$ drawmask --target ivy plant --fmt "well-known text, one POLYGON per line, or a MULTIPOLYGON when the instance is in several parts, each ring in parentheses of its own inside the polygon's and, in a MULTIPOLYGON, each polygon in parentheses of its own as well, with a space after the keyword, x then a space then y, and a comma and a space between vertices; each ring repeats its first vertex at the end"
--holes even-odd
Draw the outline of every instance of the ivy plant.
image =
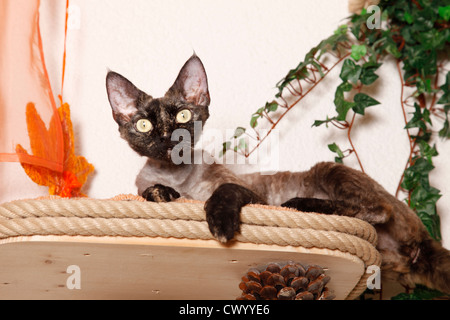
POLYGON ((421 219, 431 236, 436 240, 441 240, 440 222, 435 205, 441 196, 440 191, 431 185, 429 177, 434 168, 433 158, 439 155, 434 141, 438 138, 445 140, 450 138, 449 114, 450 108, 450 74, 448 70, 448 60, 450 48, 450 7, 447 0, 382 0, 374 9, 378 10, 379 15, 375 17, 376 11, 363 9, 361 13, 352 15, 346 24, 340 26, 328 37, 309 50, 301 62, 276 84, 277 92, 273 100, 268 102, 251 115, 250 128, 241 127, 237 128, 234 136, 223 144, 223 153, 232 150, 248 157, 263 143, 266 138, 292 108, 301 106, 301 101, 335 68, 340 68, 339 79, 334 96, 335 113, 313 122, 312 127, 327 126, 346 131, 349 145, 343 148, 334 143, 328 144, 328 149, 335 154, 335 161, 343 163, 348 156, 355 156, 363 173, 364 168, 351 137, 351 133, 355 126, 355 117, 364 117, 369 107, 371 109, 384 102, 381 97, 375 98, 366 93, 365 88, 376 85, 390 75, 383 75, 378 73, 380 67, 389 59, 395 61, 401 90, 401 101, 398 106, 402 110, 404 117, 403 127, 408 138, 410 152, 405 162, 405 168, 397 189, 396 196, 405 200, 421 219), (268 125, 269 130, 263 135, 261 128, 268 125), (367 23, 375 18, 379 19, 375 25, 367 23), (248 145, 247 140, 254 142, 252 147, 248 145))
POLYGON ((417 285, 411 293, 401 293, 391 299, 394 300, 429 300, 439 298, 445 298, 442 293, 436 290, 432 290, 427 288, 426 287, 421 285, 417 285))

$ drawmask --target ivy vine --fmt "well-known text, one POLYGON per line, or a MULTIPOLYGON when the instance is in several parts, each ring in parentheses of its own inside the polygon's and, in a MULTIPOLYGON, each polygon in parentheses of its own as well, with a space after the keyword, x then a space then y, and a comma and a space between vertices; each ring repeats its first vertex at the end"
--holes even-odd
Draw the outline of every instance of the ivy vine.
POLYGON ((339 26, 334 33, 309 51, 303 60, 276 84, 277 92, 273 101, 268 102, 251 115, 250 128, 238 127, 233 137, 223 144, 223 153, 232 150, 248 157, 254 152, 291 109, 300 105, 303 98, 310 92, 338 65, 341 69, 339 75, 340 82, 336 88, 334 98, 335 114, 313 122, 312 127, 327 126, 346 131, 349 144, 349 148, 342 148, 335 143, 328 145, 329 150, 335 154, 335 161, 343 163, 346 157, 355 156, 363 173, 364 168, 351 137, 356 117, 364 117, 367 108, 374 108, 381 103, 364 92, 365 87, 371 86, 383 80, 377 72, 381 65, 389 59, 395 60, 401 85, 401 97, 399 105, 403 112, 405 133, 408 137, 409 153, 405 166, 404 173, 399 182, 396 194, 398 198, 405 194, 405 200, 421 219, 431 236, 436 240, 441 240, 440 222, 435 205, 441 196, 440 191, 431 185, 429 177, 434 167, 433 160, 438 154, 434 141, 438 137, 444 140, 450 138, 449 112, 450 108, 450 74, 448 70, 448 64, 450 36, 450 7, 445 0, 382 0, 376 8, 379 12, 378 26, 369 25, 367 21, 373 21, 376 11, 363 9, 361 13, 352 15, 346 24, 339 26), (264 135, 259 128, 269 125, 269 129, 264 135))

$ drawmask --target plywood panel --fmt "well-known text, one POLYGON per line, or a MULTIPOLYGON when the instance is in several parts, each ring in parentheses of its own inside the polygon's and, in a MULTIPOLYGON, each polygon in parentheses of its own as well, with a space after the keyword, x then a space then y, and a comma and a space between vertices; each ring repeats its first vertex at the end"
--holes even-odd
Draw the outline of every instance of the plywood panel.
POLYGON ((323 249, 311 249, 238 243, 226 246, 212 240, 186 240, 157 238, 85 237, 53 236, 35 236, 9 239, 0 242, 0 299, 235 299, 241 293, 238 287, 241 278, 250 267, 262 266, 271 262, 285 262, 291 260, 307 264, 317 264, 324 267, 331 280, 328 286, 335 292, 337 299, 344 299, 357 283, 364 272, 364 263, 358 258, 350 254, 323 249), (67 281, 79 275, 81 289, 69 289, 67 281), (79 274, 69 274, 66 269, 70 266, 79 266, 79 274))

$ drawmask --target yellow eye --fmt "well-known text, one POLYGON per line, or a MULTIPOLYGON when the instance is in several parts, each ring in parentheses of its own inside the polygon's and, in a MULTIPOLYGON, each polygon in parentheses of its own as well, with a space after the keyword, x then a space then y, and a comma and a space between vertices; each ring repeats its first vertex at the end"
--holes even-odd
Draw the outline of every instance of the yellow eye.
POLYGON ((186 109, 179 112, 176 117, 176 121, 179 123, 186 123, 190 121, 192 117, 192 113, 188 110, 186 109))
POLYGON ((137 122, 136 127, 139 132, 146 133, 152 130, 152 125, 150 121, 146 119, 141 119, 137 122))

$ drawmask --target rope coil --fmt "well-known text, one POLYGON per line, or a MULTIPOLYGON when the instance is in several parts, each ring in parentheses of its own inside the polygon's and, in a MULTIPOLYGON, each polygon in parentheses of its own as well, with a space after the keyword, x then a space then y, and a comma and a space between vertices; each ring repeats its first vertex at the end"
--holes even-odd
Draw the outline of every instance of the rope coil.
MULTIPOLYGON (((130 201, 87 199, 68 199, 54 198, 50 199, 20 200, 0 205, 0 239, 22 236, 45 235, 148 237, 168 237, 207 240, 214 240, 206 222, 206 215, 203 208, 204 203, 185 201, 166 203, 157 203, 141 201, 137 198, 125 199, 130 201)), ((241 214, 242 223, 240 233, 236 235, 235 241, 249 243, 335 250, 349 253, 359 258, 367 265, 381 265, 381 256, 375 248, 377 240, 376 231, 372 226, 361 220, 348 217, 310 213, 300 213, 289 209, 254 205, 243 207, 241 214)), ((346 299, 353 299, 359 296, 366 287, 367 274, 363 274, 358 284, 346 299)))

